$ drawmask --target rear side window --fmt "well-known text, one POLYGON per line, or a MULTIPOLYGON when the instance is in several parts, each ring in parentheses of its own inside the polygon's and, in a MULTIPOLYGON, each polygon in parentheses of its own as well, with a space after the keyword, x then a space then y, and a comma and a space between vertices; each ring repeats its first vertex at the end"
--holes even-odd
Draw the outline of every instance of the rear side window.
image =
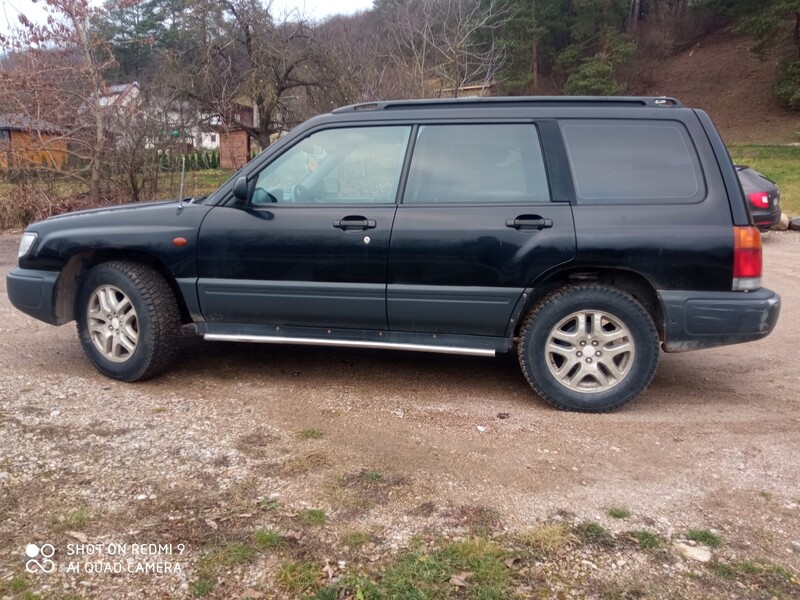
POLYGON ((698 156, 687 131, 682 123, 674 121, 600 120, 565 120, 560 123, 574 176, 578 200, 583 203, 602 204, 671 203, 690 203, 702 201, 706 193, 698 156))
POLYGON ((411 164, 403 204, 440 204, 533 203, 551 201, 537 129, 533 124, 476 124, 472 125, 426 125, 420 127, 411 164))

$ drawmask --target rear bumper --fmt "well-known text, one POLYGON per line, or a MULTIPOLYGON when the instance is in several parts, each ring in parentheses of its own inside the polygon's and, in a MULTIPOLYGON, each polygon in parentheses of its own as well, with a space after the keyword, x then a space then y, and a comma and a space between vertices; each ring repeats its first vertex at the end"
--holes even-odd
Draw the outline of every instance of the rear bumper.
POLYGON ((779 207, 776 208, 778 209, 773 212, 753 210, 751 213, 753 217, 754 224, 762 231, 767 231, 780 222, 781 215, 781 211, 779 207))
POLYGON ((6 277, 7 291, 10 302, 19 310, 35 318, 50 324, 57 324, 55 313, 55 293, 57 281, 61 272, 55 271, 42 271, 17 268, 6 277))
POLYGON ((664 311, 665 325, 663 348, 666 352, 679 352, 754 341, 766 337, 774 328, 779 317, 781 300, 779 295, 765 288, 750 292, 658 291, 664 311))

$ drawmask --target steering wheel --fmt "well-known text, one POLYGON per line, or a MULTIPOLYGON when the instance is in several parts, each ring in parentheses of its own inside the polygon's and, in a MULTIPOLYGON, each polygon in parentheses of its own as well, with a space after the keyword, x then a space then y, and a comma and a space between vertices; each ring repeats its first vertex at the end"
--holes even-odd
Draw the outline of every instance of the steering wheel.
POLYGON ((307 202, 311 200, 309 191, 306 187, 301 184, 297 184, 293 187, 292 192, 293 202, 307 202))

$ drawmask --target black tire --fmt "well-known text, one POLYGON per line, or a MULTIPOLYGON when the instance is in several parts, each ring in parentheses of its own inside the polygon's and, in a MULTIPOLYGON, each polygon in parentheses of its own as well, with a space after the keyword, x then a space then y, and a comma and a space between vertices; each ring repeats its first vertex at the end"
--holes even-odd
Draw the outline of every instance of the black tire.
POLYGON ((181 317, 175 296, 169 285, 157 271, 143 264, 120 261, 112 261, 97 265, 88 272, 81 283, 76 303, 76 320, 80 340, 87 357, 100 372, 114 379, 130 382, 148 379, 165 370, 173 360, 177 351, 181 324, 181 317), (116 360, 109 359, 94 340, 90 331, 90 319, 96 330, 98 321, 89 317, 90 301, 98 306, 95 293, 104 288, 117 290, 129 300, 134 310, 131 318, 134 323, 137 336, 134 349, 116 360))
MULTIPOLYGON (((646 309, 633 297, 621 290, 605 284, 579 284, 558 289, 546 296, 530 310, 521 328, 518 347, 518 357, 523 372, 531 387, 546 401, 559 409, 586 412, 607 412, 623 406, 638 396, 650 383, 655 373, 659 356, 659 339, 654 323, 646 309), (582 354, 590 358, 570 358, 569 365, 559 351, 552 353, 546 348, 553 334, 562 331, 559 326, 581 311, 606 314, 614 320, 608 326, 613 327, 614 321, 621 326, 619 332, 627 334, 620 341, 620 345, 626 340, 632 342, 633 351, 626 355, 630 362, 624 364, 625 373, 616 378, 605 376, 611 373, 604 364, 584 365, 584 361, 591 364, 594 350, 602 351, 602 333, 599 348, 588 346, 589 353, 576 345, 574 350, 583 350, 582 354), (572 381, 562 382, 552 370, 565 369, 562 379, 569 379, 571 361, 575 362, 573 377, 585 377, 584 381, 597 381, 598 391, 582 391, 568 387, 572 381), (606 390, 599 379, 579 373, 583 368, 603 369, 600 376, 607 379, 606 390)), ((605 363, 612 359, 594 358, 597 363, 605 363)), ((591 340, 592 332, 589 325, 587 335, 591 340)))

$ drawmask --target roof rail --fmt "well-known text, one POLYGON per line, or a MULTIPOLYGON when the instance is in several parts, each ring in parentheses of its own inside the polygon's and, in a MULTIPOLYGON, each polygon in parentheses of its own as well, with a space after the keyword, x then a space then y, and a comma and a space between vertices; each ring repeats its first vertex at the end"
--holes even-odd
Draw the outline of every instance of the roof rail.
POLYGON ((647 107, 672 107, 679 108, 683 106, 679 100, 671 97, 627 97, 593 96, 521 96, 517 97, 477 97, 446 99, 432 99, 385 101, 379 101, 349 105, 333 110, 335 114, 351 112, 382 110, 406 110, 448 107, 453 108, 461 108, 473 106, 503 106, 508 107, 519 106, 542 107, 579 107, 583 106, 590 107, 608 106, 626 107, 638 106, 647 107))

